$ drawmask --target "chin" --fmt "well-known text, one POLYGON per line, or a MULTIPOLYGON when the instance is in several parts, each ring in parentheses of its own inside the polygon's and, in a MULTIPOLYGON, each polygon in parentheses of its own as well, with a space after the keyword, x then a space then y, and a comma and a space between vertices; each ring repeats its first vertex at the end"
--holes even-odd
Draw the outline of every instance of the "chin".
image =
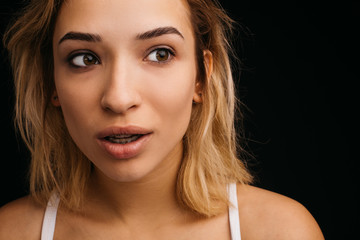
POLYGON ((145 178, 153 171, 154 167, 144 163, 141 159, 129 159, 125 160, 117 161, 113 163, 106 166, 104 164, 98 165, 94 163, 96 167, 95 170, 97 176, 105 177, 110 180, 119 183, 125 183, 138 182, 145 178))

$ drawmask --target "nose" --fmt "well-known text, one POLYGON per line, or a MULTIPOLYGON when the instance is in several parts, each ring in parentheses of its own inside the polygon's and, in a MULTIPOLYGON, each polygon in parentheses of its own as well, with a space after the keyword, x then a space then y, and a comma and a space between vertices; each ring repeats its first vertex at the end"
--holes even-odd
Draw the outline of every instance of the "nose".
POLYGON ((130 67, 125 63, 115 63, 107 70, 106 79, 104 83, 104 87, 103 94, 101 100, 101 105, 104 110, 119 114, 124 114, 129 110, 137 108, 141 102, 141 98, 137 89, 139 85, 137 80, 136 71, 130 67))

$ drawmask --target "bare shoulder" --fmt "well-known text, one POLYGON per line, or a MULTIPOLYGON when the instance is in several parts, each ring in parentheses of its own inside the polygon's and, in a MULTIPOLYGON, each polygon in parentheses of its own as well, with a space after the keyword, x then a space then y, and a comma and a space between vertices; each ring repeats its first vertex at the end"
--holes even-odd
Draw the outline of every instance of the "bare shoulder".
POLYGON ((282 195, 269 191, 255 187, 246 185, 238 185, 238 196, 241 231, 242 236, 244 240, 249 239, 273 239, 282 240, 280 239, 295 240, 320 240, 324 238, 320 229, 316 221, 305 207, 296 201, 282 195))
POLYGON ((4 206, 0 208, 0 239, 14 240, 17 239, 40 239, 41 228, 42 224, 42 220, 44 213, 44 208, 34 202, 31 197, 24 197, 9 203, 4 206))

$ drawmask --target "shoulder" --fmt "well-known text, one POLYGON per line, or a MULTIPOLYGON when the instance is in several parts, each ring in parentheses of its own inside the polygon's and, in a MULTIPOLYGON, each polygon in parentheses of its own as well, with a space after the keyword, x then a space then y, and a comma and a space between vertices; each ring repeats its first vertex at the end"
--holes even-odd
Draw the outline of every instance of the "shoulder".
POLYGON ((41 229, 43 216, 44 214, 45 208, 35 203, 35 202, 32 198, 28 196, 11 202, 4 206, 0 208, 0 239, 6 239, 10 240, 14 239, 40 239, 41 229))
POLYGON ((238 185, 237 191, 238 197, 241 232, 243 239, 275 239, 279 240, 283 239, 316 240, 324 239, 320 229, 315 220, 305 207, 296 201, 282 195, 252 186, 244 185, 238 185))

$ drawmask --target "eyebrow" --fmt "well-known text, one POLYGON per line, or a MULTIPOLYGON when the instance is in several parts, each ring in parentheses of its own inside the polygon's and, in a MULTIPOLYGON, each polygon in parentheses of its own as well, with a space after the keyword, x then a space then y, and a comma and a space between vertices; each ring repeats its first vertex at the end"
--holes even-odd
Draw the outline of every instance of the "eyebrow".
MULTIPOLYGON (((138 40, 145 40, 157 37, 168 34, 175 34, 179 36, 184 39, 184 37, 180 32, 180 31, 173 27, 160 27, 145 32, 137 35, 136 38, 138 40)), ((91 42, 98 42, 102 41, 102 39, 100 35, 96 34, 77 32, 68 32, 60 39, 58 44, 60 44, 66 40, 75 40, 91 42)))
POLYGON ((144 40, 153 38, 161 36, 167 34, 175 34, 179 36, 184 39, 184 37, 180 32, 180 31, 173 27, 169 26, 170 27, 161 27, 153 29, 137 35, 136 38, 138 40, 144 40))
POLYGON ((77 40, 91 42, 99 42, 102 40, 100 36, 101 35, 87 33, 75 32, 70 32, 66 34, 59 40, 59 44, 66 40, 77 40))

